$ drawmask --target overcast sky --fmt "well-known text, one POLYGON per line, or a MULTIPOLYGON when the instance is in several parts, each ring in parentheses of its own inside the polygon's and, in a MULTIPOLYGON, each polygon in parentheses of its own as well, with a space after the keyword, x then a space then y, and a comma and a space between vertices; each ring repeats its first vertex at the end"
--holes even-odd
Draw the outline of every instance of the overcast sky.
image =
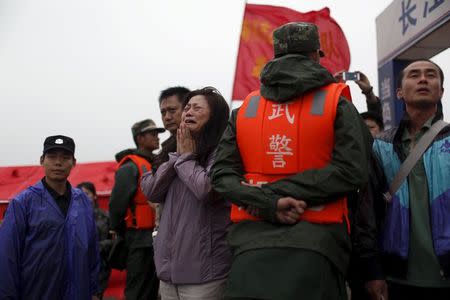
MULTIPOLYGON (((213 85, 229 100, 233 83, 237 51, 245 1, 194 0, 188 1, 124 0, 0 0, 0 166, 38 164, 44 138, 49 135, 64 134, 74 138, 77 146, 76 155, 79 162, 103 161, 112 160, 116 152, 133 146, 130 129, 134 121, 151 118, 161 125, 157 98, 161 90, 174 85, 183 85, 192 89, 213 85)), ((364 1, 358 0, 336 1, 275 1, 248 1, 252 3, 284 6, 303 12, 329 7, 333 18, 340 24, 347 38, 351 53, 351 70, 360 70, 368 75, 374 88, 378 87, 376 49, 375 18, 390 4, 391 0, 364 1)), ((433 59, 444 68, 447 79, 446 89, 450 92, 449 49, 433 59)), ((354 103, 361 112, 366 110, 364 99, 354 83, 350 83, 354 97, 354 103)), ((444 100, 446 120, 450 114, 450 103, 444 100)))

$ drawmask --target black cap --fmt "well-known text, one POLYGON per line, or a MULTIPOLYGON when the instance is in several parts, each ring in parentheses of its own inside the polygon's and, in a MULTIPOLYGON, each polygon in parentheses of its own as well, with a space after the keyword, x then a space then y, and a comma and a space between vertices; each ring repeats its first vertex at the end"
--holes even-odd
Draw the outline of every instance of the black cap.
POLYGON ((46 154, 49 150, 59 149, 67 151, 74 155, 75 149, 75 144, 73 139, 69 137, 61 135, 56 135, 54 136, 50 136, 45 139, 44 143, 43 154, 46 154))

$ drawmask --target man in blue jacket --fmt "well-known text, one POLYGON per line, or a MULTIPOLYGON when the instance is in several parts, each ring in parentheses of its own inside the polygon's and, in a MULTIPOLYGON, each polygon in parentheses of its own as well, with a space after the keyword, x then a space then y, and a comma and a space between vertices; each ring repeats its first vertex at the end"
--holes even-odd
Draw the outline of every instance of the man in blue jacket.
POLYGON ((75 145, 72 138, 60 135, 45 138, 43 154, 39 160, 45 171, 45 177, 33 186, 29 187, 15 197, 9 204, 4 221, 0 227, 0 299, 97 299, 96 294, 98 290, 97 282, 99 267, 99 257, 94 216, 91 202, 81 190, 72 188, 67 179, 76 162, 74 155, 75 145))
POLYGON ((405 103, 405 116, 398 126, 384 132, 375 139, 373 150, 383 172, 377 178, 385 177, 378 186, 374 186, 368 196, 364 198, 361 207, 382 207, 385 211, 379 214, 380 209, 376 209, 371 214, 356 213, 358 227, 362 227, 366 230, 361 236, 357 227, 353 232, 355 238, 361 237, 354 248, 355 253, 359 256, 360 277, 366 281, 366 287, 371 299, 427 299, 442 300, 450 298, 450 133, 449 124, 437 135, 424 153, 416 163, 391 200, 386 202, 377 192, 384 190, 391 184, 401 165, 424 135, 439 120, 443 118, 442 112, 439 107, 444 91, 443 87, 444 75, 441 68, 431 61, 420 59, 411 63, 402 70, 396 96, 405 103))

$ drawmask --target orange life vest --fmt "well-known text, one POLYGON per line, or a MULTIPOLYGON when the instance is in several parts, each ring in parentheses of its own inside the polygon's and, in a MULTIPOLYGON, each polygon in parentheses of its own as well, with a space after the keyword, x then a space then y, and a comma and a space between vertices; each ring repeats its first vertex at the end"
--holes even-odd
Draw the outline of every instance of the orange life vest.
POLYGON ((137 155, 127 155, 120 161, 118 167, 122 166, 126 161, 131 160, 138 168, 138 186, 137 191, 133 199, 132 198, 133 203, 132 207, 128 206, 125 220, 127 228, 140 229, 149 229, 154 228, 155 224, 155 212, 154 208, 150 205, 146 197, 143 193, 140 187, 141 177, 143 174, 151 170, 151 164, 145 159, 137 155))
MULTIPOLYGON (((311 169, 318 169, 324 167, 330 162, 334 145, 334 124, 338 101, 341 95, 351 100, 350 92, 348 86, 341 83, 337 84, 333 83, 310 92, 289 102, 280 103, 267 100, 261 96, 259 90, 249 94, 243 103, 237 115, 236 127, 237 141, 245 172, 244 176, 250 184, 262 184, 270 182, 311 169)), ((343 197, 322 205, 306 209, 299 219, 314 223, 342 223, 344 219, 348 221, 347 198, 343 197)), ((261 220, 247 213, 244 208, 232 205, 231 214, 231 221, 238 222, 245 220, 261 220)))

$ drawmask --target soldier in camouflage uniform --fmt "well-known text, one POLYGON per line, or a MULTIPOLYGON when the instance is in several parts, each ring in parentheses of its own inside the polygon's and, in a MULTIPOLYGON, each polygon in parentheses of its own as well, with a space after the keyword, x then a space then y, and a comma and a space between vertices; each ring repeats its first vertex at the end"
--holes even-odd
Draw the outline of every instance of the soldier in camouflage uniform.
MULTIPOLYGON (((251 149, 257 153, 263 153, 265 159, 270 155, 260 146, 264 143, 245 144, 246 138, 239 134, 239 130, 249 130, 236 122, 238 117, 246 122, 251 122, 250 103, 255 97, 273 107, 286 105, 284 111, 288 114, 287 105, 315 95, 318 89, 327 90, 336 87, 334 78, 319 62, 324 53, 320 49, 318 29, 313 23, 290 23, 276 29, 273 34, 275 57, 266 64, 260 75, 261 85, 260 91, 255 91, 244 103, 244 113, 240 114, 238 109, 234 111, 217 150, 216 160, 211 172, 211 178, 215 190, 228 200, 261 219, 257 221, 245 220, 234 224, 228 235, 228 241, 233 252, 233 260, 225 295, 227 299, 308 300, 346 300, 346 292, 344 276, 348 266, 351 247, 346 221, 327 224, 298 220, 307 208, 329 204, 339 198, 353 193, 367 182, 367 159, 369 151, 370 134, 354 106, 342 96, 323 103, 335 111, 334 122, 327 118, 326 136, 334 136, 334 141, 328 154, 332 158, 322 167, 295 171, 288 176, 269 183, 254 185, 245 182, 244 174, 250 173, 244 167, 252 158, 242 154, 243 149, 251 149)), ((314 137, 290 136, 294 141, 321 145, 327 142, 309 123, 311 119, 306 118, 298 127, 309 128, 316 133, 314 137)), ((271 120, 264 115, 256 120, 263 122, 259 128, 263 128, 271 120)), ((292 146, 294 155, 300 159, 301 154, 296 146, 292 146)), ((297 130, 293 124, 288 130, 297 130)), ((300 119, 303 115, 295 114, 300 119)))
POLYGON ((98 207, 96 189, 93 183, 89 182, 83 182, 79 184, 78 183, 77 188, 79 188, 85 192, 89 199, 92 200, 94 207, 94 213, 97 232, 97 236, 99 241, 99 248, 101 260, 101 265, 100 269, 98 282, 99 288, 99 292, 97 296, 101 299, 105 290, 106 290, 111 272, 111 268, 107 266, 107 259, 112 246, 112 242, 109 238, 109 229, 110 229, 108 213, 98 207))
MULTIPOLYGON (((131 129, 133 138, 137 148, 123 150, 116 154, 115 158, 119 165, 115 175, 115 183, 111 193, 109 208, 111 227, 110 233, 113 235, 124 237, 128 250, 126 265, 127 276, 125 290, 125 296, 127 300, 156 299, 158 291, 159 281, 156 276, 155 267, 153 259, 153 249, 152 234, 153 228, 147 227, 139 228, 135 225, 127 224, 126 219, 129 212, 138 209, 134 198, 141 193, 140 182, 140 172, 150 171, 143 166, 143 160, 152 165, 155 156, 152 152, 159 148, 159 139, 158 134, 165 132, 164 128, 157 127, 154 121, 150 119, 145 119, 134 124, 131 129), (133 160, 129 157, 135 157, 133 160)), ((135 217, 129 218, 138 222, 151 220, 147 219, 146 215, 140 214, 140 221, 135 217)))

